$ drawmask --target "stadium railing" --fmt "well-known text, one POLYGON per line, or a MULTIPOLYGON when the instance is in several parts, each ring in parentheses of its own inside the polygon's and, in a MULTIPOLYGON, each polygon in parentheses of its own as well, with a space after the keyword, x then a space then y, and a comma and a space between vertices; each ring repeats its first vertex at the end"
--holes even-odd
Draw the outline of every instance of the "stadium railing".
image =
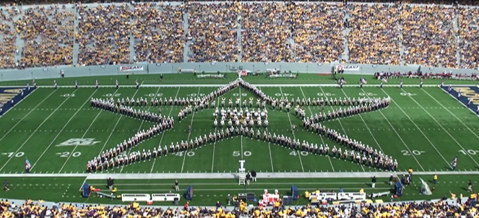
MULTIPOLYGON (((206 72, 234 72, 238 69, 248 70, 253 72, 257 71, 266 72, 267 69, 277 69, 281 72, 304 73, 320 74, 331 75, 331 69, 341 65, 344 69, 345 74, 371 75, 375 72, 416 72, 420 66, 419 65, 397 66, 389 65, 351 64, 329 63, 317 64, 319 63, 279 63, 245 62, 241 63, 231 62, 225 62, 223 63, 170 63, 156 64, 142 63, 127 65, 109 65, 76 67, 56 67, 30 68, 22 70, 0 70, 0 81, 9 81, 38 79, 59 78, 62 71, 65 73, 65 77, 79 77, 108 76, 123 75, 127 73, 134 74, 158 74, 179 73, 179 69, 194 69, 197 73, 206 72)), ((469 69, 459 69, 437 68, 421 66, 421 71, 429 73, 436 73, 451 72, 454 74, 468 74, 477 73, 477 70, 469 69)))

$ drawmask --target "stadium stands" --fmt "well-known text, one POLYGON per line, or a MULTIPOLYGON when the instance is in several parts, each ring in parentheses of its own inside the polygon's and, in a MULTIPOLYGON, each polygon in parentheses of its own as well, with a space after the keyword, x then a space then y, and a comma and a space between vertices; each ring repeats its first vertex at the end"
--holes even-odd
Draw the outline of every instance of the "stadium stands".
POLYGON ((317 4, 303 4, 296 4, 293 16, 294 24, 293 22, 294 31, 293 35, 294 41, 294 62, 319 62, 323 63, 328 62, 337 61, 344 51, 343 26, 343 17, 344 19, 343 7, 341 3, 333 4, 334 3, 327 4, 323 3, 317 4))
POLYGON ((458 22, 460 26, 459 32, 461 39, 459 47, 460 49, 461 58, 460 62, 461 64, 461 68, 473 69, 478 67, 479 58, 478 54, 479 50, 479 33, 478 29, 479 15, 479 8, 460 8, 459 11, 458 22))
POLYGON ((96 5, 90 6, 80 5, 77 10, 79 18, 78 31, 75 38, 79 46, 78 57, 78 65, 92 65, 121 64, 130 63, 130 40, 132 36, 132 19, 133 11, 128 3, 119 5, 112 4, 110 5, 96 5))
POLYGON ((291 20, 294 6, 281 3, 269 3, 265 4, 261 3, 243 3, 241 9, 241 29, 242 27, 241 41, 243 54, 242 61, 245 62, 287 62, 291 61, 291 44, 288 38, 291 37, 291 20))
POLYGON ((21 58, 21 62, 25 64, 25 67, 38 67, 49 66, 68 65, 72 64, 73 53, 74 21, 74 11, 64 5, 53 5, 51 6, 33 6, 23 10, 22 20, 16 20, 16 28, 24 42, 21 58))
POLYGON ((331 2, 322 3, 300 2, 295 3, 275 2, 224 2, 220 3, 200 2, 98 4, 53 5, 5 7, 0 12, 1 23, 0 28, 0 68, 37 67, 67 65, 91 65, 124 64, 138 62, 162 63, 201 62, 302 62, 325 63, 340 61, 355 64, 418 64, 431 67, 468 68, 477 68, 478 35, 476 26, 479 13, 478 8, 458 7, 447 5, 422 5, 400 4, 396 1, 392 3, 357 3, 331 2))
POLYGON ((399 20, 400 17, 395 15, 399 14, 400 6, 395 4, 350 4, 348 7, 350 11, 350 18, 351 28, 348 36, 349 56, 350 62, 354 63, 377 64, 385 64, 400 65, 400 35, 399 28, 400 24, 399 20))
POLYGON ((434 5, 404 5, 401 14, 403 35, 404 57, 406 64, 418 64, 436 67, 441 65, 453 68, 457 67, 457 47, 453 20, 455 17, 455 12, 453 8, 444 6, 434 5))
POLYGON ((18 17, 19 11, 11 8, 7 10, 0 10, 0 18, 3 22, 0 22, 0 68, 15 68, 15 56, 18 46, 16 45, 17 37, 16 31, 13 23, 16 17, 18 17))
POLYGON ((184 42, 183 10, 184 8, 182 4, 174 5, 160 5, 149 3, 139 4, 134 7, 134 15, 133 31, 135 42, 134 47, 136 60, 140 62, 161 63, 174 63, 183 62, 184 42))
POLYGON ((375 204, 326 206, 312 207, 308 205, 299 206, 285 206, 279 205, 272 207, 247 207, 245 203, 240 202, 234 207, 205 207, 185 206, 184 208, 176 207, 172 208, 168 207, 141 207, 137 204, 133 203, 129 206, 80 205, 60 204, 56 206, 50 207, 28 200, 23 204, 17 205, 7 200, 0 200, 0 214, 3 217, 29 217, 33 215, 43 217, 54 217, 58 216, 77 217, 98 217, 102 216, 109 217, 132 217, 136 215, 144 217, 203 217, 207 216, 212 217, 239 217, 242 215, 249 215, 249 217, 282 217, 286 215, 301 217, 317 215, 315 217, 461 217, 473 217, 477 212, 475 205, 476 200, 471 199, 461 203, 454 204, 447 201, 427 202, 402 202, 386 204, 375 204))
POLYGON ((187 4, 188 18, 188 36, 192 38, 192 42, 189 47, 191 52, 188 62, 235 62, 237 59, 238 46, 237 33, 237 18, 239 3, 225 2, 216 4, 200 3, 191 3, 187 4))

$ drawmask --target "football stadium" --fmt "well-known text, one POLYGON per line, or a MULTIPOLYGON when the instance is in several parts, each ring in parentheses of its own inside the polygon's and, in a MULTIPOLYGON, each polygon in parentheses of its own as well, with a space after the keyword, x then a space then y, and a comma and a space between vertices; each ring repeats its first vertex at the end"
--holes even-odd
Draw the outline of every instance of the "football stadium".
POLYGON ((479 131, 478 8, 473 1, 363 1, 332 2, 250 2, 246 1, 224 2, 191 1, 177 2, 86 2, 69 4, 54 1, 5 3, 0 9, 0 179, 4 183, 0 201, 2 217, 351 217, 477 217, 477 182, 479 178, 479 131))

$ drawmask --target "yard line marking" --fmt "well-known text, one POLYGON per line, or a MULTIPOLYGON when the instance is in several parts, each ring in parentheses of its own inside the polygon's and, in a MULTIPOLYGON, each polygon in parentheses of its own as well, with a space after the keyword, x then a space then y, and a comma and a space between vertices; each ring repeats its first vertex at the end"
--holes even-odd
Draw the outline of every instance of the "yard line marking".
MULTIPOLYGON (((372 137, 372 138, 375 142, 381 151, 384 153, 384 151, 381 146, 378 142, 371 130, 365 121, 360 113, 358 114, 360 118, 363 122, 366 128, 369 132, 372 137)), ((343 93, 345 97, 349 98, 345 91, 342 88, 341 90, 343 93)), ((372 98, 368 96, 370 95, 366 95, 369 100, 372 98)), ((364 92, 364 91, 362 88, 361 90, 364 92)), ((373 130, 374 132, 374 127, 373 130)))
MULTIPOLYGON (((244 160, 243 147, 243 134, 241 134, 240 139, 240 144, 241 160, 244 160)), ((242 101, 241 90, 241 86, 238 86, 239 92, 240 104, 240 108, 242 108, 242 103, 241 99, 242 101)))
MULTIPOLYGON (((141 124, 140 122, 139 128, 135 131, 137 132, 141 131, 141 128, 144 123, 145 119, 142 119, 141 124)), ((161 87, 158 87, 157 91, 156 91, 155 95, 156 97, 161 87)), ((120 172, 121 174, 123 170, 125 165, 122 165, 121 170, 120 168, 120 172)), ((148 112, 150 110, 152 105, 149 105, 147 109, 148 112)), ((128 152, 129 155, 131 149, 129 149, 128 152)), ((136 94, 136 91, 134 95, 133 98, 136 94)), ((138 88, 137 91, 139 90, 138 88)), ((100 153, 101 155, 101 152, 100 153)))
MULTIPOLYGON (((160 139, 159 146, 161 147, 162 142, 166 131, 165 130, 162 134, 161 138, 160 139)), ((156 159, 158 158, 154 158, 153 163, 151 168, 150 173, 152 173, 155 165, 156 163, 156 159)), ((170 113, 169 111, 168 117, 170 117, 173 110, 173 103, 170 108, 170 113)), ((178 95, 181 88, 182 87, 178 87, 177 93, 176 93, 175 97, 176 99, 178 95)))
MULTIPOLYGON (((81 110, 77 110, 63 126, 55 137, 47 147, 46 149, 43 149, 43 151, 40 156, 34 163, 31 167, 32 170, 38 163, 47 151, 53 145, 56 140, 61 134, 68 125, 78 113, 81 110)), ((80 107, 80 108, 84 107, 86 103, 88 103, 92 97, 97 91, 99 89, 96 89, 87 99, 80 107)))
MULTIPOLYGON (((333 171, 334 173, 335 171, 333 164, 329 155, 326 155, 329 161, 333 171)), ((300 89, 300 90, 305 100, 306 99, 308 98, 306 97, 302 88, 301 86, 300 89)), ((315 115, 314 114, 309 105, 308 104, 308 108, 311 114, 311 115, 315 115)), ((322 144, 326 144, 325 143, 323 139, 322 135, 319 136, 322 142, 322 144)))
MULTIPOLYGON (((292 125, 293 127, 292 121, 290 117, 289 112, 286 112, 290 123, 290 131, 292 132, 294 139, 296 139, 294 131, 292 131, 292 125)), ((305 172, 303 164, 301 157, 301 155, 298 155, 301 166, 303 172, 305 172)), ((284 96, 281 86, 279 87, 281 94, 281 96, 284 96)))
MULTIPOLYGON (((37 88, 35 89, 25 97, 20 100, 19 102, 15 103, 13 107, 9 110, 7 110, 4 114, 0 116, 0 118, 6 115, 9 111, 14 110, 18 110, 15 107, 21 103, 22 101, 26 99, 37 90, 39 89, 37 88)), ((52 94, 51 92, 50 96, 52 94)), ((48 95, 47 99, 49 97, 48 95)), ((20 108, 19 110, 21 110, 20 108)))
MULTIPOLYGON (((85 137, 89 130, 93 125, 99 116, 104 110, 100 110, 97 114, 96 116, 90 124, 86 131, 84 133, 81 138, 82 140, 85 137)), ((73 149, 68 156, 66 160, 62 166, 59 172, 57 173, 60 173, 63 168, 64 168, 71 157, 76 150, 78 146, 78 145, 79 144, 75 145, 73 149)), ((119 89, 118 89, 113 93, 113 97, 114 95, 119 89)), ((92 95, 95 94, 98 89, 96 89, 94 93, 92 95)), ((63 131, 61 131, 57 134, 59 134, 63 131)), ((91 95, 90 98, 87 101, 92 98, 91 97, 91 95)), ((79 111, 81 110, 77 110, 77 112, 79 111)), ((53 144, 53 141, 52 142, 53 144)))
MULTIPOLYGON (((196 111, 194 107, 193 108, 193 112, 191 121, 190 125, 192 129, 193 120, 194 122, 194 117, 197 111, 196 111)), ((185 153, 184 156, 182 164, 181 170, 180 172, 182 173, 184 169, 184 166, 186 158, 187 155, 185 153)), ((189 141, 191 136, 191 130, 188 134, 187 141, 189 141)), ((201 87, 199 87, 198 90, 197 96, 199 96, 201 87)))
MULTIPOLYGON (((347 136, 347 133, 343 125, 342 124, 341 119, 336 119, 340 125, 345 135, 346 134, 347 136)), ((320 87, 320 89, 323 94, 323 96, 327 96, 322 87, 320 87)), ((361 163, 360 165, 361 167, 364 172, 365 172, 364 166, 361 163)), ((333 106, 331 105, 329 105, 332 110, 334 110, 333 106)))
MULTIPOLYGON (((270 159, 270 161, 272 172, 274 172, 274 168, 273 161, 272 157, 271 144, 272 143, 268 142, 268 147, 270 159)), ((258 86, 258 89, 262 91, 260 86, 259 88, 258 86)), ((266 130, 267 132, 267 128, 266 126, 266 130)))
MULTIPOLYGON (((33 136, 47 120, 49 120, 50 117, 69 99, 71 98, 69 97, 68 97, 59 105, 58 106, 55 110, 51 112, 49 116, 42 121, 42 122, 22 144, 15 152, 16 153, 20 151, 23 147, 33 136)), ((0 171, 4 169, 7 164, 11 161, 14 156, 10 157, 0 169, 0 171)), ((72 92, 73 93, 74 93, 79 89, 77 89, 72 92)), ((52 93, 55 92, 54 90, 52 93)))
MULTIPOLYGON (((397 107, 402 111, 411 122, 421 133, 431 145, 441 157, 447 164, 450 167, 452 167, 449 161, 447 161, 443 155, 439 151, 437 148, 430 140, 425 134, 405 111, 400 107, 398 103, 396 103, 397 107)), ((382 89, 381 89, 385 94, 389 96, 387 92, 382 89)), ((396 102, 394 101, 391 97, 391 101, 392 101, 396 102)), ((404 90, 401 91, 405 92, 404 90)))
MULTIPOLYGON (((119 115, 119 117, 107 139, 99 152, 98 156, 99 154, 100 156, 102 152, 108 143, 111 137, 115 131, 116 128, 120 121, 123 116, 121 115, 119 115)), ((138 88, 133 95, 132 98, 134 98, 138 92, 139 90, 138 88)), ((143 83, 144 82, 140 83, 143 84, 143 83)))
MULTIPOLYGON (((213 174, 214 170, 214 164, 215 154, 216 144, 216 140, 215 143, 213 145, 213 149, 212 160, 212 164, 211 171, 213 174)), ((219 97, 216 102, 216 109, 219 105, 219 97)), ((215 129, 216 131, 216 126, 215 129)), ((241 97, 241 94, 240 95, 241 97)))
MULTIPOLYGON (((381 115, 383 116, 386 121, 390 126, 393 131, 395 132, 398 137, 410 154, 412 154, 412 153, 409 147, 405 142, 400 135, 396 130, 396 129, 389 120, 384 114, 381 110, 378 110, 381 115)), ((414 155, 412 155, 412 156, 424 172, 424 168, 423 167, 414 155)), ((378 145, 381 150, 382 151, 384 152, 378 143, 375 138, 374 139, 378 145)), ((361 90, 364 93, 366 93, 364 89, 362 87, 361 90)), ((368 130, 369 130, 369 128, 366 123, 365 123, 368 130)), ((369 95, 368 98, 370 99, 369 95)), ((361 119, 363 119, 362 116, 361 119)), ((363 122, 365 122, 364 119, 363 122)), ((398 107, 399 109, 399 104, 398 107)), ((371 134, 372 136, 372 133, 371 134)))
POLYGON ((82 191, 83 186, 87 180, 87 178, 86 176, 83 182, 82 182, 80 187, 79 190, 80 191, 82 191))
MULTIPOLYGON (((408 97, 415 102, 421 108, 438 124, 438 126, 442 128, 453 140, 461 149, 466 150, 449 132, 444 128, 440 122, 439 122, 425 109, 411 96, 408 97)), ((467 156, 469 156, 476 165, 479 166, 479 163, 468 153, 467 152, 467 156)), ((402 89, 403 92, 406 92, 404 91, 406 90, 402 89)), ((445 159, 444 160, 447 162, 445 159)), ((441 155, 442 157, 442 154, 441 155)))
MULTIPOLYGON (((421 90, 423 91, 428 95, 440 105, 441 105, 442 108, 446 109, 446 111, 447 111, 453 116, 462 124, 466 127, 466 129, 470 131, 475 137, 479 139, 479 136, 468 126, 460 119, 446 107, 441 103, 433 96, 430 94, 424 89, 421 90)), ((443 90, 442 87, 441 90, 443 90)), ((469 106, 468 108, 470 109, 469 106)))
MULTIPOLYGON (((7 133, 1 138, 0 137, 0 142, 17 126, 29 115, 35 110, 44 102, 48 99, 51 98, 49 97, 57 91, 55 90, 54 90, 31 110, 17 122, 16 123, 13 127, 11 127, 7 133)), ((19 104, 21 102, 20 100, 19 104)), ((4 116, 6 113, 3 115, 4 116)))

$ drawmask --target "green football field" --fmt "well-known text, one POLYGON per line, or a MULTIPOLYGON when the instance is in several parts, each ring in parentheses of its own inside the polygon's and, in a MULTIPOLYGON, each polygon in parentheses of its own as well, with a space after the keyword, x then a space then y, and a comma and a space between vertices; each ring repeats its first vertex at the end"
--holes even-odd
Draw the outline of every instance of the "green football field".
MULTIPOLYGON (((139 131, 151 127, 152 123, 93 108, 89 105, 91 98, 148 98, 176 98, 203 96, 215 90, 218 86, 209 87, 204 84, 225 84, 235 79, 234 75, 222 80, 195 80, 184 75, 168 76, 162 81, 158 81, 157 76, 133 76, 128 80, 121 78, 119 83, 132 85, 136 78, 145 86, 137 90, 131 87, 121 87, 117 90, 111 87, 95 88, 39 88, 12 109, 0 119, 0 172, 5 178, 24 173, 26 158, 32 165, 31 175, 71 174, 80 178, 59 184, 69 184, 76 193, 85 179, 84 173, 87 162, 97 156, 103 151, 114 147, 139 131)), ((309 75, 297 80, 282 79, 244 78, 251 83, 271 85, 258 85, 265 94, 278 97, 299 98, 392 97, 392 104, 386 109, 328 122, 325 125, 362 142, 398 160, 400 173, 412 168, 418 173, 447 175, 451 170, 451 161, 458 155, 458 174, 478 172, 479 138, 479 117, 438 87, 419 88, 415 86, 402 88, 394 87, 347 87, 295 85, 293 84, 329 84, 334 83, 329 76, 309 75)), ((199 148, 96 173, 101 174, 119 173, 139 175, 169 173, 237 173, 240 160, 246 160, 246 170, 253 169, 260 173, 334 173, 368 173, 383 172, 377 169, 328 156, 315 155, 305 152, 300 152, 246 137, 235 137, 199 148)), ((128 152, 146 150, 190 139, 213 131, 213 108, 194 113, 181 122, 176 121, 174 128, 142 143, 128 152), (187 132, 188 124, 192 126, 191 136, 187 132)), ((293 112, 289 113, 268 108, 269 131, 287 136, 320 144, 338 145, 326 138, 301 129, 291 133, 291 125, 301 126, 301 121, 293 112)), ((254 96, 245 89, 237 88, 224 95, 226 99, 249 98, 254 96)), ((119 186, 119 192, 143 192, 154 188, 129 187, 137 183, 126 179, 129 185, 119 186)), ((181 106, 161 106, 162 114, 176 118, 181 106)), ((323 183, 314 184, 314 180, 281 182, 285 184, 296 182, 300 188, 315 188, 323 183)), ((113 85, 115 77, 101 77, 99 85, 113 85)), ((78 78, 80 85, 93 85, 96 78, 78 78)), ((321 107, 310 106, 305 108, 308 115, 321 112, 321 107)), ((215 189, 221 181, 204 183, 204 189, 215 189)), ((74 78, 58 79, 59 85, 71 85, 74 78)), ((351 182, 351 188, 361 187, 367 179, 351 182)), ((37 80, 38 85, 51 85, 53 80, 37 80)), ((2 82, 1 85, 12 86, 26 83, 22 82, 2 82)), ((157 112, 159 107, 145 106, 140 109, 157 112)), ((162 191, 168 190, 170 181, 164 181, 162 191)), ((451 81, 456 84, 472 84, 472 81, 451 81)), ((418 79, 404 80, 408 84, 418 84, 418 79)), ((345 76, 352 81, 359 80, 359 76, 345 76)), ((47 178, 43 183, 30 182, 25 184, 50 184, 47 178)), ((428 80, 428 84, 439 84, 440 80, 428 80)), ((264 188, 257 183, 256 188, 259 193, 264 188)), ((181 184, 203 182, 193 180, 181 184)), ((322 179, 325 184, 335 180, 322 179)), ((397 80, 391 80, 389 84, 397 84, 397 80)), ((338 108, 325 107, 325 111, 338 108)), ((455 182, 454 177, 450 177, 451 183, 455 182)), ((19 175, 13 181, 21 180, 19 175)))

